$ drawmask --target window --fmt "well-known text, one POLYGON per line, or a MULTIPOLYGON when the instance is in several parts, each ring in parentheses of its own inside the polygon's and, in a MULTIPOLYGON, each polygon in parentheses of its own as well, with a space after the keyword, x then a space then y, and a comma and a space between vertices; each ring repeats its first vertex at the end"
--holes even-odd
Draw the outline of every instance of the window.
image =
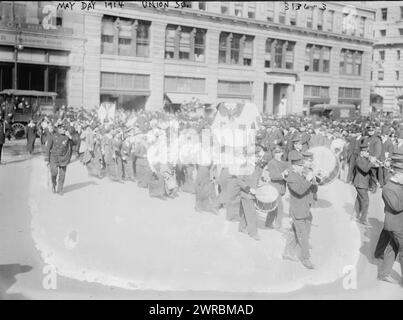
POLYGON ((372 82, 373 78, 373 71, 371 71, 370 74, 370 79, 372 82))
POLYGON ((314 72, 329 72, 330 68, 330 47, 319 46, 310 44, 307 44, 305 52, 305 71, 314 72))
POLYGON ((165 92, 182 93, 205 93, 205 79, 199 78, 176 77, 170 76, 165 76, 164 86, 165 92))
POLYGON ((400 75, 399 71, 395 71, 395 80, 399 80, 400 76, 400 75))
POLYGON ((229 14, 229 4, 226 0, 226 2, 221 2, 221 14, 229 14))
POLYGON ((252 65, 253 51, 253 38, 251 37, 246 37, 244 41, 243 61, 243 65, 250 66, 252 65))
POLYGON ((195 43, 195 61, 198 62, 204 62, 205 60, 205 34, 206 34, 205 30, 197 29, 196 28, 195 43))
POLYGON ((387 19, 387 8, 382 8, 381 11, 381 19, 384 21, 388 20, 387 19))
POLYGON ((270 68, 293 69, 294 65, 294 56, 295 42, 290 42, 285 40, 273 39, 268 38, 266 41, 265 60, 265 68, 270 68))
POLYGON ((400 60, 400 50, 397 50, 397 60, 400 60))
POLYGON ((317 13, 317 19, 318 17, 317 24, 317 29, 319 30, 323 30, 323 23, 324 15, 323 10, 319 10, 317 13))
POLYGON ((403 17, 403 6, 401 6, 400 9, 400 18, 402 21, 403 17))
POLYGON ((402 35, 403 35, 403 28, 399 28, 399 34, 402 35))
POLYGON ((268 1, 267 4, 267 21, 272 22, 274 21, 274 2, 268 1))
POLYGON ((313 26, 313 8, 311 7, 305 11, 306 13, 306 24, 307 28, 312 28, 313 26))
POLYGON ((190 54, 191 50, 190 45, 191 47, 191 32, 190 28, 179 28, 179 59, 184 60, 189 60, 190 58, 190 54))
POLYGON ((381 61, 384 61, 385 59, 385 52, 386 51, 383 50, 379 51, 379 57, 381 61))
POLYGON ((228 2, 222 2, 221 5, 221 14, 229 14, 229 6, 228 2))
POLYGON ((221 97, 236 97, 249 98, 249 100, 252 96, 253 90, 253 83, 251 82, 243 82, 227 81, 219 80, 218 83, 218 96, 221 97))
POLYGON ((328 73, 330 70, 330 47, 323 47, 322 57, 323 69, 322 71, 328 73))
POLYGON ((248 18, 253 19, 255 18, 256 11, 256 7, 255 4, 249 4, 248 7, 248 18))
POLYGON ((223 32, 220 34, 219 47, 219 63, 235 64, 239 64, 248 66, 252 66, 253 52, 253 43, 254 37, 245 35, 223 32))
POLYGON ((327 12, 327 25, 326 30, 329 31, 333 31, 333 23, 334 11, 330 10, 328 11, 327 12))
POLYGON ((16 21, 21 22, 25 22, 26 20, 26 4, 17 2, 14 2, 14 9, 16 21))
POLYGON ((149 90, 149 81, 150 77, 149 75, 133 74, 112 73, 106 72, 101 72, 101 89, 118 90, 128 90, 126 91, 134 90, 149 90))
POLYGON ((359 28, 359 36, 362 37, 364 36, 365 30, 365 24, 366 18, 364 17, 360 17, 359 28))
POLYGON ((198 4, 198 9, 204 11, 206 10, 206 2, 199 1, 198 4))
POLYGON ((235 7, 234 12, 236 17, 242 18, 243 16, 243 7, 244 3, 242 2, 235 2, 235 7))
POLYGON ((311 71, 315 72, 319 72, 320 70, 320 48, 314 46, 313 49, 313 70, 311 71))
MULTIPOLYGON (((1 17, 0 18, 3 20, 13 20, 12 5, 12 3, 0 2, 1 13, 1 17)), ((39 11, 38 9, 38 13, 39 15, 39 11)), ((40 19, 40 23, 42 22, 40 19)))
POLYGON ((297 21, 297 11, 295 10, 291 10, 290 12, 289 10, 290 24, 291 25, 295 26, 297 21))
POLYGON ((386 36, 386 29, 382 29, 381 31, 380 29, 380 34, 382 37, 386 36))
POLYGON ((101 53, 106 54, 111 54, 125 56, 149 57, 149 29, 151 23, 147 21, 119 18, 108 16, 104 16, 102 19, 101 46, 101 53))
POLYGON ((285 8, 284 4, 280 3, 279 14, 279 23, 284 24, 285 24, 285 8))
POLYGON ((329 98, 329 87, 313 86, 308 85, 304 85, 304 97, 314 97, 329 98))
POLYGON ((378 73, 378 80, 384 80, 384 71, 383 70, 379 70, 378 73))
POLYGON ((165 44, 165 59, 174 59, 175 53, 175 44, 176 32, 176 28, 173 26, 169 26, 171 27, 167 27, 166 31, 165 44))
POLYGON ((192 61, 200 62, 204 62, 205 58, 205 36, 206 30, 189 27, 172 25, 168 25, 166 30, 165 45, 165 59, 187 60, 192 61))
POLYGON ((339 95, 338 93, 339 98, 356 99, 360 99, 361 97, 361 89, 359 88, 353 88, 339 87, 339 95))
POLYGON ((360 51, 355 51, 344 49, 342 49, 340 55, 340 74, 347 75, 351 75, 360 76, 361 74, 362 58, 362 54, 364 54, 360 51))
POLYGON ((148 57, 149 55, 150 38, 149 31, 150 27, 150 23, 149 23, 145 21, 140 21, 137 27, 136 44, 136 55, 139 57, 148 57))

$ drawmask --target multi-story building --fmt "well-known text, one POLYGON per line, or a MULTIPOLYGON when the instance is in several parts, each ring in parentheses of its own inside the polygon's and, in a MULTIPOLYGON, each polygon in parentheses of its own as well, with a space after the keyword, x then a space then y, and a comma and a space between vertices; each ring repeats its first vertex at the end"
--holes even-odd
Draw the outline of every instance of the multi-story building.
POLYGON ((372 70, 371 105, 385 112, 403 115, 403 1, 369 1, 364 4, 373 7, 376 11, 376 16, 373 33, 375 41, 374 46, 372 70))
POLYGON ((56 91, 71 106, 93 107, 106 100, 116 101, 120 107, 144 107, 148 109, 161 109, 165 102, 180 103, 197 98, 203 103, 239 100, 254 101, 261 110, 270 114, 277 113, 281 98, 287 98, 287 113, 309 112, 309 107, 319 103, 353 103, 364 113, 369 112, 371 52, 372 54, 374 10, 341 2, 200 2, 125 2, 123 7, 106 7, 104 2, 97 2, 94 9, 81 10, 81 1, 73 7, 52 11, 51 2, 19 2, 1 1, 0 40, 1 76, 0 89, 13 85, 13 67, 17 64, 18 88, 56 91), (14 18, 19 22, 17 36, 12 22, 14 18), (14 50, 15 43, 22 43, 23 50, 14 50), (176 8, 178 3, 185 6, 176 8), (43 21, 48 29, 43 29, 43 21))

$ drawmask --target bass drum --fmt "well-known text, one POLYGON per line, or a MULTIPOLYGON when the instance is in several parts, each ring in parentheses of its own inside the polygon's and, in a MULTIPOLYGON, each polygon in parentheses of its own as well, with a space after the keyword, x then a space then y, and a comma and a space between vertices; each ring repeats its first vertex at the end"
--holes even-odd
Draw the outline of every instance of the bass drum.
POLYGON ((318 185, 324 185, 332 183, 339 175, 341 166, 337 155, 329 148, 322 146, 318 146, 308 149, 307 152, 313 153, 313 163, 312 165, 314 173, 321 176, 321 180, 318 185))

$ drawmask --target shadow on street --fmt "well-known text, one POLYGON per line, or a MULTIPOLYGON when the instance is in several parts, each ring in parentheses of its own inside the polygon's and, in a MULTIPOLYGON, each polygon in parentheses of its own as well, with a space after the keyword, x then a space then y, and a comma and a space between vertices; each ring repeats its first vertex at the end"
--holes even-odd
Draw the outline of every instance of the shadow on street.
POLYGON ((19 293, 15 294, 7 294, 7 292, 17 281, 16 277, 18 274, 30 272, 33 268, 27 265, 13 264, 7 264, 3 265, 0 265, 0 300, 8 300, 23 299, 27 299, 25 296, 19 293))

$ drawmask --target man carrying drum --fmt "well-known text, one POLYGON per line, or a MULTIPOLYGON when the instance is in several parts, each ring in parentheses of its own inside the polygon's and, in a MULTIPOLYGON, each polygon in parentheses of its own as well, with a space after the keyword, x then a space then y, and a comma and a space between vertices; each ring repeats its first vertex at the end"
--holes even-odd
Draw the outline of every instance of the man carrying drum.
POLYGON ((309 239, 312 220, 312 216, 310 211, 313 200, 313 194, 317 189, 315 178, 313 173, 309 172, 305 175, 303 174, 304 168, 304 160, 302 155, 298 153, 291 153, 289 159, 291 162, 292 170, 287 170, 282 174, 288 186, 290 194, 290 207, 289 214, 292 221, 292 232, 288 237, 283 255, 284 259, 295 261, 299 258, 303 265, 309 269, 313 269, 314 266, 310 260, 309 246, 309 239), (297 257, 297 250, 300 252, 299 257, 297 257))
POLYGON ((264 177, 265 180, 275 187, 278 192, 277 206, 275 210, 268 212, 265 223, 265 227, 272 229, 273 227, 280 231, 282 230, 282 219, 284 215, 283 208, 283 203, 282 198, 286 191, 286 183, 282 175, 282 174, 286 169, 290 169, 291 165, 287 162, 282 160, 283 150, 279 145, 273 150, 274 158, 270 160, 265 168, 265 172, 269 175, 264 177), (275 226, 272 226, 274 222, 275 226))

